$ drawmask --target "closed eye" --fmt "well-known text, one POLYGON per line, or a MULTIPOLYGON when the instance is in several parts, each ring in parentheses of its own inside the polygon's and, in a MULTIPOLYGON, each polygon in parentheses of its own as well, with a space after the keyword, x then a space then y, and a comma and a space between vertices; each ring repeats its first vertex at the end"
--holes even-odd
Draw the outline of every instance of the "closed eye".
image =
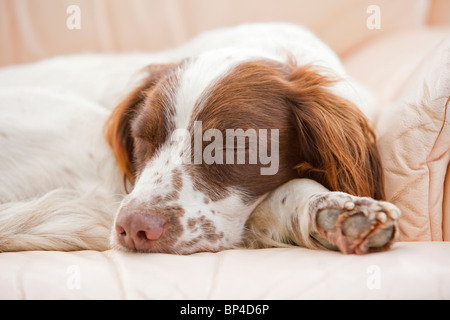
POLYGON ((137 137, 134 137, 134 162, 138 172, 145 167, 145 163, 152 157, 156 149, 154 144, 150 142, 148 138, 139 136, 135 136, 137 137))

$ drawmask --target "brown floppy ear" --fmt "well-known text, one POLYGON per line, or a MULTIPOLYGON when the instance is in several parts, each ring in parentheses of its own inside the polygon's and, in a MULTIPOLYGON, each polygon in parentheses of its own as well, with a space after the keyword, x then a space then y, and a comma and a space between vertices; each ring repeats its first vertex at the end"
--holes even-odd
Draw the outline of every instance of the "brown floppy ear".
POLYGON ((113 150, 119 167, 123 172, 126 178, 133 184, 135 180, 136 169, 133 162, 134 158, 134 140, 131 131, 131 121, 143 103, 148 93, 168 71, 174 68, 178 64, 165 64, 161 65, 151 65, 142 70, 148 73, 148 75, 139 86, 132 91, 112 112, 105 125, 105 136, 107 141, 113 150))
POLYGON ((380 159, 376 145, 376 137, 366 118, 360 110, 349 101, 332 93, 326 88, 336 81, 313 70, 311 66, 303 66, 295 69, 288 75, 289 98, 292 108, 299 138, 301 157, 305 161, 295 166, 301 176, 317 180, 332 191, 340 191, 359 196, 368 196, 379 200, 384 199, 384 179, 380 159))

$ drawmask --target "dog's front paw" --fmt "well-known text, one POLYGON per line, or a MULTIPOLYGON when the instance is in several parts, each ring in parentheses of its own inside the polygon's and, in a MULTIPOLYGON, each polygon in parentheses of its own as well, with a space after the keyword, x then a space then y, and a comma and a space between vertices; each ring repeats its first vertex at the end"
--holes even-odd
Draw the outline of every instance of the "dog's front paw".
POLYGON ((312 220, 313 231, 332 245, 336 246, 341 252, 348 254, 354 253, 361 254, 386 250, 390 248, 398 233, 398 222, 401 212, 396 206, 390 203, 369 198, 356 197, 340 192, 332 192, 320 195, 314 197, 309 204, 310 216, 312 220))

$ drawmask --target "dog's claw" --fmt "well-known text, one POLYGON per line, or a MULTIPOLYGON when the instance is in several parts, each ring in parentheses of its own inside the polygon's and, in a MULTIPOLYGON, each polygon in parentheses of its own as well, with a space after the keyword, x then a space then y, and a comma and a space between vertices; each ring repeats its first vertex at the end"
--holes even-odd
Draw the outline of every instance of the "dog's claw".
POLYGON ((347 202, 344 204, 344 208, 347 210, 349 210, 349 211, 354 209, 355 207, 355 203, 353 202, 347 202))
POLYGON ((385 223, 387 220, 387 215, 383 212, 378 212, 377 215, 377 220, 381 222, 381 223, 385 223))

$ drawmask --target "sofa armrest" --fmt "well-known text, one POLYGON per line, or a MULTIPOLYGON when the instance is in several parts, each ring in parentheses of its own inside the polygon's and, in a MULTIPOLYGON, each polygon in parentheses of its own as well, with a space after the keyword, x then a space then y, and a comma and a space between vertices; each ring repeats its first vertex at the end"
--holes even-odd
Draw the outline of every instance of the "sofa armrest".
POLYGON ((440 45, 423 60, 421 69, 416 71, 416 82, 406 90, 407 94, 394 103, 390 108, 385 108, 378 121, 379 139, 379 146, 386 176, 386 192, 388 199, 400 207, 404 214, 400 221, 401 239, 409 241, 443 240, 444 188, 448 166, 450 161, 450 116, 448 111, 449 107, 450 83, 450 37, 447 37, 440 45))

